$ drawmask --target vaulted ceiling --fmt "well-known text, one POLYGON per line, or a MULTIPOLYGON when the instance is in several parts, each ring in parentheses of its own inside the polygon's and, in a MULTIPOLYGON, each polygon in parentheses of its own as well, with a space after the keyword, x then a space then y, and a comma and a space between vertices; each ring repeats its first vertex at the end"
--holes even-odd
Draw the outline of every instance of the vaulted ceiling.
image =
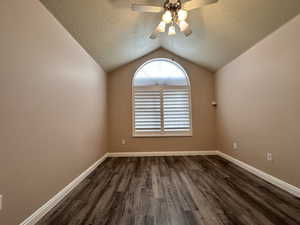
POLYGON ((221 0, 217 3, 191 12, 188 19, 193 29, 193 34, 188 37, 178 34, 174 36, 161 35, 158 39, 152 40, 148 38, 161 19, 161 14, 141 13, 133 12, 130 7, 131 3, 148 3, 154 5, 162 5, 163 0, 44 0, 40 0, 86 50, 106 71, 110 71, 120 66, 138 58, 160 47, 164 48, 175 54, 187 59, 214 72, 241 54, 263 38, 300 13, 300 0, 221 0))

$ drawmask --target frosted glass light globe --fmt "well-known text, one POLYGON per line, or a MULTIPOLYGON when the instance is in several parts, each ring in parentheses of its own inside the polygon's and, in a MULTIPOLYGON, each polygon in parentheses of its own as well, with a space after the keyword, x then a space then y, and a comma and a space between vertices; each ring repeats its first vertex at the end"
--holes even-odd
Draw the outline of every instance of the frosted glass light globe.
POLYGON ((188 13, 186 10, 180 9, 178 12, 178 19, 179 21, 183 21, 187 19, 188 13))
POLYGON ((163 14, 162 19, 166 24, 170 23, 172 20, 172 13, 168 10, 163 14))
POLYGON ((175 35, 176 33, 175 26, 173 25, 169 27, 168 35, 175 35))
POLYGON ((181 32, 185 31, 188 27, 189 26, 187 22, 183 20, 184 21, 179 21, 179 25, 180 29, 181 32))
POLYGON ((161 32, 165 32, 166 24, 164 21, 161 21, 158 26, 158 31, 161 32))

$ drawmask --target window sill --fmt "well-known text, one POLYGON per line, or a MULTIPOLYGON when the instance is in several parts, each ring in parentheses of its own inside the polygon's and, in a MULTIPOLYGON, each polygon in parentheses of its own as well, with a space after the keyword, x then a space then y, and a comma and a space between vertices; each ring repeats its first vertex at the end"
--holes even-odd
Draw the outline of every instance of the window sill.
POLYGON ((133 133, 132 138, 153 138, 153 137, 157 138, 172 137, 191 137, 193 136, 192 133, 182 134, 183 133, 177 134, 173 134, 167 133, 169 134, 134 134, 133 133))

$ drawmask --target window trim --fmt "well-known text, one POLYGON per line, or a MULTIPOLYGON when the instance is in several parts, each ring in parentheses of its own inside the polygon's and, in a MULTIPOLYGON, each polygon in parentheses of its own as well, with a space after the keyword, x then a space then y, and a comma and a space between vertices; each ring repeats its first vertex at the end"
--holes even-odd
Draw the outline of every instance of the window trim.
MULTIPOLYGON (((192 111, 192 104, 191 87, 189 78, 186 72, 183 67, 173 60, 168 59, 164 58, 157 58, 145 62, 137 69, 133 77, 132 82, 132 94, 131 99, 132 105, 131 109, 132 119, 132 127, 131 125, 132 133, 132 137, 136 138, 147 137, 192 137, 193 135, 192 111), (135 96, 135 91, 138 90, 146 90, 161 91, 164 89, 184 89, 188 91, 189 93, 189 112, 190 126, 190 130, 188 131, 170 131, 164 132, 166 131, 156 132, 140 132, 142 131, 136 132, 135 129, 135 100, 134 102, 135 96), (154 61, 160 61, 162 60, 175 64, 180 69, 183 71, 186 77, 187 83, 189 85, 183 86, 160 85, 146 86, 134 86, 134 80, 136 76, 136 75, 143 66, 154 61)), ((162 123, 161 121, 162 126, 164 126, 163 115, 163 106, 161 111, 161 115, 162 123)), ((163 98, 161 95, 161 104, 163 104, 163 98)))

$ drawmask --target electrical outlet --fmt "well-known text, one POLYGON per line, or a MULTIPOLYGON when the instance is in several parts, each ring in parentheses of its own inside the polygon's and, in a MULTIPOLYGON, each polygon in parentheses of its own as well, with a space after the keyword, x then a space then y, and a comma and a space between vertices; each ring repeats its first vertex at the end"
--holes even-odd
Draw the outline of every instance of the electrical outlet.
POLYGON ((237 150, 238 148, 238 143, 237 142, 233 142, 233 149, 237 150))
POLYGON ((124 145, 126 144, 126 140, 124 139, 123 138, 121 142, 123 146, 124 145))
POLYGON ((272 161, 273 159, 272 153, 268 152, 267 155, 267 159, 268 161, 272 161))
POLYGON ((2 195, 0 195, 0 212, 2 209, 2 195))

